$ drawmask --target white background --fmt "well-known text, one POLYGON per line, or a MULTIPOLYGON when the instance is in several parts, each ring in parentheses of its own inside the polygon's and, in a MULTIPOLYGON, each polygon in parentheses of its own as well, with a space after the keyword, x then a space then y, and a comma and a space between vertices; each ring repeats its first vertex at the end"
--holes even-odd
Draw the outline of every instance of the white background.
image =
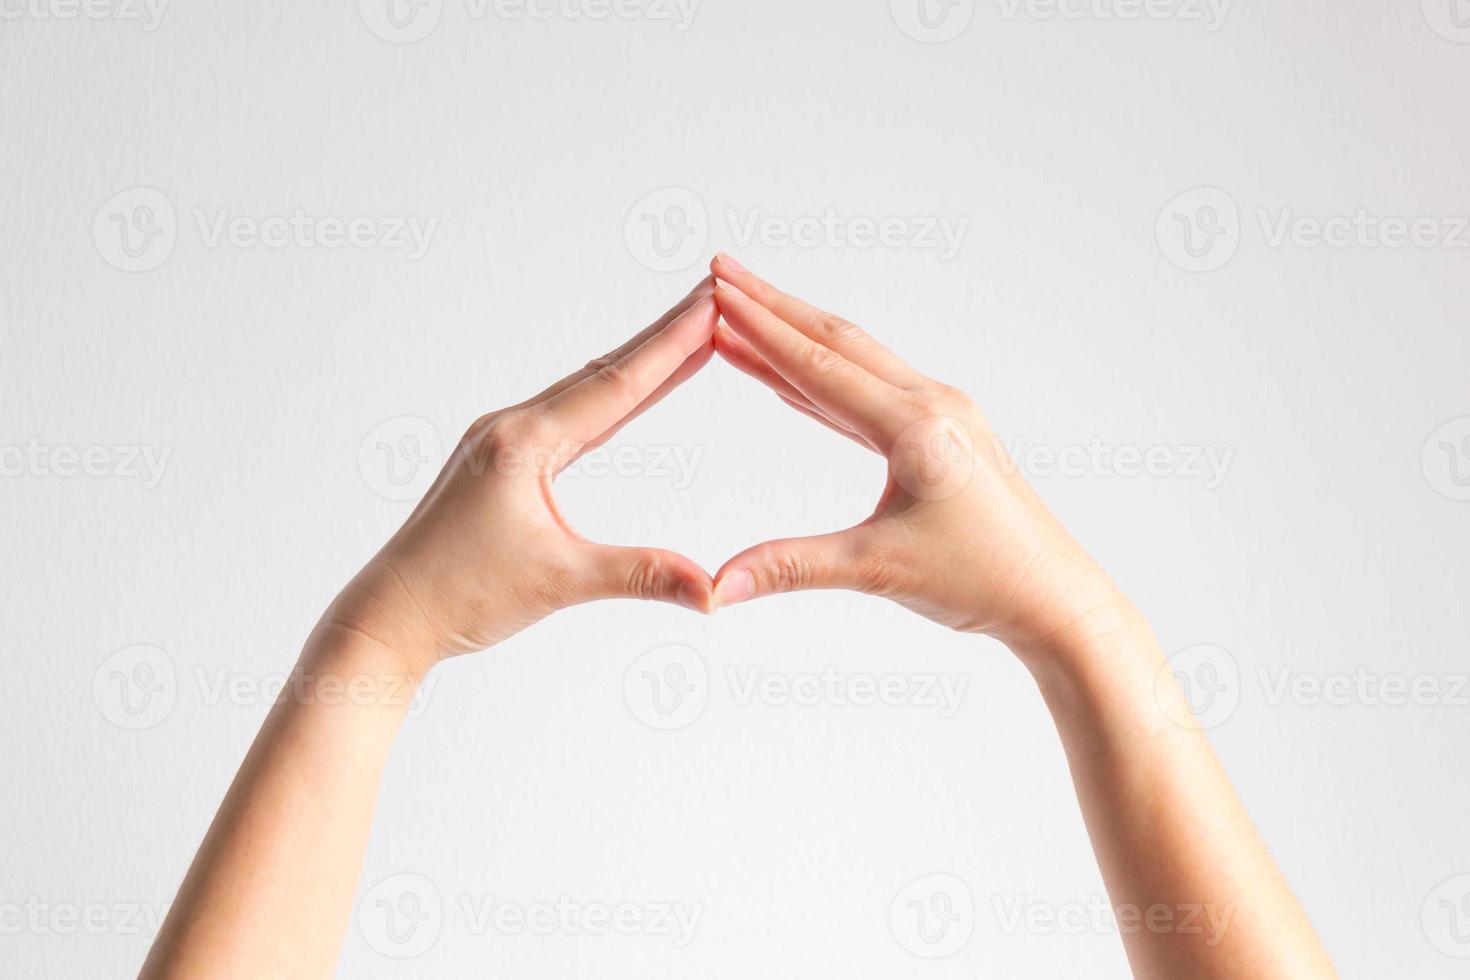
MULTIPOLYGON (((638 330, 685 292, 715 248, 868 327, 920 368, 972 393, 1009 446, 1167 448, 1179 466, 1151 475, 1028 467, 1043 496, 1147 612, 1169 652, 1214 644, 1216 745, 1257 823, 1346 976, 1463 976, 1470 924, 1468 872, 1466 600, 1470 579, 1470 348, 1470 234, 1428 248, 1271 242, 1281 216, 1436 218, 1445 236, 1470 209, 1470 31, 1455 28, 1449 1, 1238 3, 1218 22, 1203 4, 1124 21, 1089 3, 1075 19, 995 0, 944 8, 928 33, 904 0, 704 0, 685 24, 675 9, 622 0, 636 18, 536 18, 452 0, 420 10, 423 39, 398 44, 377 6, 176 0, 161 15, 103 4, 72 20, 64 0, 0 0, 0 463, 0 653, 6 697, 0 715, 0 974, 19 977, 130 976, 268 705, 249 689, 286 671, 323 606, 405 516, 376 445, 425 428, 386 420, 424 418, 447 447, 479 413, 523 398, 638 330), (255 221, 299 211, 314 217, 437 220, 426 255, 391 248, 243 247, 201 232, 221 212, 255 221), (967 221, 958 254, 920 247, 740 238, 752 215, 786 225, 830 211, 838 218, 967 221), (137 186, 166 199, 130 273, 113 216, 148 224, 137 186), (1281 677, 1343 678, 1345 697, 1276 696, 1281 677), (108 476, 65 475, 67 450, 102 446, 108 476), (1230 455, 1222 482, 1184 465, 1187 446, 1230 455), (131 446, 169 455, 157 485, 125 462, 131 446), (1224 232, 1197 262, 1182 249, 1184 225, 1224 232), (1396 703, 1393 677, 1438 691, 1429 704, 1396 703), (647 219, 682 247, 660 258, 647 219)), ((1053 929, 1006 923, 1016 905, 1064 914, 1104 895, 1055 734, 1029 676, 995 643, 948 632, 878 600, 821 593, 773 599, 703 620, 673 607, 604 603, 562 613, 489 653, 446 664, 393 750, 341 969, 343 977, 1126 977, 1120 939, 1086 919, 1053 929), (795 676, 828 669, 868 677, 938 675, 967 684, 961 706, 742 703, 729 671, 795 676), (472 922, 485 899, 525 906, 569 902, 699 907, 692 942, 664 935, 510 935, 472 922), (686 644, 707 667, 703 712, 678 731, 656 731, 627 676, 646 650, 686 644), (947 960, 916 960, 902 940, 908 882, 937 872, 974 900, 969 942, 947 960), (407 883, 441 902, 406 946, 373 922, 407 883)), ((620 437, 636 473, 565 481, 564 507, 589 536, 677 547, 712 569, 748 543, 860 520, 875 501, 882 467, 718 361, 620 437), (687 486, 654 465, 662 446, 700 455, 687 486)))

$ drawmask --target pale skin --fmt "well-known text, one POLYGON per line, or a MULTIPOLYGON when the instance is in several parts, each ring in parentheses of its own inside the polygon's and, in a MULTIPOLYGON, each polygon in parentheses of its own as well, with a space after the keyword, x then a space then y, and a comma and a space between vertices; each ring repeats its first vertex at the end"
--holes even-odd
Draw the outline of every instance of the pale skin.
POLYGON ((1271 859, 1173 679, 1145 620, 1027 487, 969 398, 916 372, 860 329, 782 292, 721 255, 704 281, 668 314, 617 350, 526 402, 478 419, 410 519, 333 602, 306 643, 290 685, 261 730, 208 832, 142 972, 142 977, 330 977, 350 918, 383 766, 414 689, 440 660, 487 648, 563 607, 600 599, 653 598, 705 612, 779 592, 844 588, 890 599, 951 629, 993 636, 1008 646, 1033 675, 1056 724, 1134 974, 1141 978, 1289 978, 1337 976, 1306 916, 1271 859), (700 369, 716 351, 803 413, 888 459, 889 477, 872 516, 855 527, 814 537, 766 542, 734 556, 712 577, 680 554, 648 548, 613 548, 584 540, 560 516, 551 490, 554 476, 700 369), (1159 927, 1161 911, 1200 910, 1200 929, 1159 927))

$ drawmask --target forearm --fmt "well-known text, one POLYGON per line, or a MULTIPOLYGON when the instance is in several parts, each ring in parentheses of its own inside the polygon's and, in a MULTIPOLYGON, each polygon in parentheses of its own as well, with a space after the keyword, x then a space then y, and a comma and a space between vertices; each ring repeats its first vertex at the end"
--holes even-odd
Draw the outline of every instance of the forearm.
POLYGON ((419 679, 392 650, 361 634, 330 625, 318 629, 308 641, 295 671, 248 753, 186 877, 141 976, 147 977, 331 976, 348 922, 384 764, 419 679))
POLYGON ((1019 653, 1035 675, 1063 742, 1081 806, 1135 974, 1147 978, 1223 978, 1330 977, 1336 975, 1307 918, 1260 839, 1203 732, 1189 723, 1193 716, 1145 621, 1126 606, 1102 627, 1095 623, 1019 653))

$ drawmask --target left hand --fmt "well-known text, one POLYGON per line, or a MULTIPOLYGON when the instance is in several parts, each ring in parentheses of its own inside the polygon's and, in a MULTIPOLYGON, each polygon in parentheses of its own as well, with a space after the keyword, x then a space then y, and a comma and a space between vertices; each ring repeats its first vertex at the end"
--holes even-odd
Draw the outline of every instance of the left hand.
POLYGON ((404 657, 411 672, 421 675, 443 658, 489 647, 563 607, 599 599, 623 597, 664 600, 706 613, 711 608, 712 580, 707 572, 683 555, 655 548, 607 546, 584 539, 563 518, 553 496, 553 479, 580 456, 597 447, 709 362, 718 318, 711 279, 706 279, 662 318, 611 353, 598 358, 526 402, 485 415, 472 424, 445 467, 405 524, 347 587, 323 616, 322 626, 362 633, 404 657))

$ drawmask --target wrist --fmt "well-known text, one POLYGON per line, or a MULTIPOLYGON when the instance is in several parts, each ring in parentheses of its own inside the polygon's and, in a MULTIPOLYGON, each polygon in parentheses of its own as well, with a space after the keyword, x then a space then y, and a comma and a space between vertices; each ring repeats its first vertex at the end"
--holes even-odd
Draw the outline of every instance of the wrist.
POLYGON ((397 570, 380 558, 375 558, 347 585, 326 610, 313 633, 313 640, 321 642, 323 654, 335 659, 345 656, 362 659, 410 677, 416 685, 445 655, 437 631, 397 570))
POLYGON ((395 716, 407 712, 431 664, 427 666, 362 632, 337 623, 323 621, 312 631, 281 698, 305 705, 344 706, 379 709, 395 716))
POLYGON ((1154 681, 1164 660, 1148 621, 1134 605, 1121 595, 1037 639, 1009 644, 1013 652, 1030 671, 1053 714, 1108 703, 1148 703, 1153 697, 1154 681))

